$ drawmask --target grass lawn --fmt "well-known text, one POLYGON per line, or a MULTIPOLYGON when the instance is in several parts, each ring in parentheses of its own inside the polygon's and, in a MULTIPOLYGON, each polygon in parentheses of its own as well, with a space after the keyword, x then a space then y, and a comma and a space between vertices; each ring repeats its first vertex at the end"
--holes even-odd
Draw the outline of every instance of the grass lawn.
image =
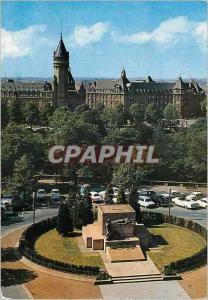
POLYGON ((158 250, 154 250, 148 251, 148 254, 151 258, 159 270, 162 270, 164 266, 170 263, 183 258, 188 257, 194 254, 202 249, 206 244, 202 237, 196 233, 186 228, 181 227, 170 224, 158 224, 160 225, 155 225, 147 229, 155 236, 153 238, 159 248, 158 250))
POLYGON ((103 261, 99 253, 82 253, 79 248, 77 238, 82 234, 76 231, 73 237, 63 237, 59 235, 55 229, 53 229, 44 234, 36 241, 35 246, 36 251, 43 256, 51 259, 78 265, 91 266, 96 266, 104 268, 103 261))

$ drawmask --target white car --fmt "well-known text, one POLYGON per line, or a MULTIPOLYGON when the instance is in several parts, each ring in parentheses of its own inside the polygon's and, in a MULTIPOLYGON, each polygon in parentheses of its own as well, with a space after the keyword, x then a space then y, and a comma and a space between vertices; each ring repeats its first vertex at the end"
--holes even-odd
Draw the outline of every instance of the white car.
POLYGON ((99 192, 99 195, 104 199, 105 198, 106 190, 99 192))
MULTIPOLYGON (((171 192, 170 196, 172 199, 178 197, 179 197, 184 194, 182 193, 181 193, 176 190, 171 190, 171 192)), ((160 193, 163 197, 168 198, 169 197, 169 193, 167 192, 163 192, 161 193, 160 193)))
POLYGON ((174 204, 178 205, 175 203, 179 202, 178 203, 181 201, 184 201, 185 199, 185 197, 174 197, 176 198, 172 198, 171 200, 174 204))
POLYGON ((178 198, 174 198, 172 201, 176 204, 175 205, 183 207, 189 209, 195 209, 199 208, 199 203, 198 203, 195 201, 189 200, 185 200, 181 197, 176 197, 178 198))
POLYGON ((92 203, 102 203, 103 201, 103 197, 97 192, 93 192, 93 191, 89 193, 91 197, 92 203))
POLYGON ((203 208, 207 208, 208 200, 208 198, 201 198, 201 199, 196 202, 198 202, 200 207, 203 208))
POLYGON ((138 202, 140 205, 141 206, 148 208, 152 208, 156 207, 155 203, 152 201, 150 197, 146 196, 139 196, 138 198, 138 202))
POLYGON ((14 196, 12 195, 3 195, 1 199, 1 204, 3 205, 12 206, 12 203, 14 199, 14 196))
POLYGON ((59 189, 52 189, 51 192, 51 199, 55 201, 60 201, 61 197, 59 189))
POLYGON ((203 194, 200 192, 193 192, 185 198, 188 200, 198 200, 203 197, 203 194))
POLYGON ((46 198, 46 193, 44 189, 38 189, 37 194, 36 192, 36 196, 37 200, 45 200, 46 198))

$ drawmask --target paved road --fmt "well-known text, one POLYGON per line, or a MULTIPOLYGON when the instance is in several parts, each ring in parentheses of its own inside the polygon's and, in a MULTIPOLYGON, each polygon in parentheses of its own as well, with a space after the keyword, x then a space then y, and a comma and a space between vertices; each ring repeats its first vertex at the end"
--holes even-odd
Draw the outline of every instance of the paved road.
POLYGON ((29 299, 29 297, 27 293, 25 292, 24 288, 20 285, 18 286, 2 287, 1 286, 1 290, 2 296, 1 294, 1 299, 4 299, 5 296, 5 299, 29 299))
MULTIPOLYGON (((206 227, 207 223, 207 210, 205 209, 192 210, 181 208, 183 207, 173 206, 175 207, 171 207, 171 215, 178 216, 186 219, 190 219, 206 227)), ((168 208, 166 207, 158 207, 160 208, 153 209, 149 209, 141 208, 141 210, 146 210, 160 212, 166 214, 168 214, 168 208)))
MULTIPOLYGON (((14 223, 4 226, 1 227, 1 235, 3 236, 8 233, 14 230, 15 229, 17 229, 24 225, 30 225, 33 221, 33 212, 31 211, 25 211, 24 213, 23 211, 23 216, 20 212, 18 218, 14 218, 14 223)), ((37 209, 36 212, 36 221, 40 221, 54 216, 57 215, 58 209, 56 208, 43 208, 41 209, 37 209)))
POLYGON ((151 282, 129 283, 123 284, 103 285, 99 286, 104 300, 114 300, 139 299, 144 300, 144 299, 148 300, 152 299, 157 300, 186 300, 191 299, 185 291, 180 285, 177 281, 160 281, 156 282, 151 282))
MULTIPOLYGON (((14 218, 14 223, 4 226, 1 227, 1 235, 2 237, 12 231, 21 227, 22 226, 26 225, 30 225, 33 221, 33 212, 31 211, 27 211, 23 213, 23 216, 20 212, 18 218, 14 218)), ((1 288, 2 296, 3 296, 9 299, 28 299, 28 296, 24 288, 20 285, 15 285, 17 286, 3 287, 1 288)), ((48 218, 57 215, 58 210, 57 208, 53 208, 45 209, 47 208, 43 209, 37 209, 36 212, 36 221, 40 221, 48 218)))

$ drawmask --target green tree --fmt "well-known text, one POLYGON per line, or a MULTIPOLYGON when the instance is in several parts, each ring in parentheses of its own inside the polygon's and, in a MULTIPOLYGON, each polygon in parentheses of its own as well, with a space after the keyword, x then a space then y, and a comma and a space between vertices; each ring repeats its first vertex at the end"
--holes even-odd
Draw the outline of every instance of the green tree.
POLYGON ((94 218, 93 213, 91 208, 85 200, 80 197, 78 201, 78 203, 76 207, 77 211, 77 214, 76 227, 80 229, 83 227, 81 226, 87 226, 85 225, 93 223, 94 218))
POLYGON ((37 185, 36 184, 36 180, 34 180, 35 170, 33 164, 32 164, 29 156, 25 154, 21 156, 21 158, 16 161, 13 174, 10 178, 8 186, 10 191, 14 193, 15 194, 20 194, 18 193, 29 191, 31 194, 31 192, 36 190, 37 185))
POLYGON ((186 139, 188 145, 186 154, 184 157, 184 161, 187 179, 192 180, 198 182, 206 182, 207 180, 207 134, 206 130, 201 130, 197 132, 189 132, 186 139))
POLYGON ((120 164, 114 171, 113 173, 112 184, 123 190, 128 189, 131 191, 131 190, 138 189, 139 184, 140 185, 145 173, 144 169, 142 169, 142 168, 132 164, 127 165, 125 164, 120 164))
POLYGON ((128 189, 130 193, 129 202, 129 203, 133 208, 136 212, 136 217, 138 221, 140 218, 140 209, 139 209, 137 200, 138 200, 137 190, 140 185, 145 173, 145 171, 141 168, 137 166, 131 165, 126 165, 122 164, 116 168, 113 174, 113 177, 112 182, 122 190, 128 189))
POLYGON ((100 102, 99 101, 96 105, 95 110, 98 114, 104 113, 103 112, 105 108, 104 104, 100 102))
POLYGON ((4 102, 2 102, 1 105, 1 123, 2 129, 6 127, 9 121, 9 112, 8 105, 4 102))
POLYGON ((205 113, 206 115, 207 109, 207 98, 206 97, 201 101, 200 106, 201 104, 201 109, 204 115, 205 113))
POLYGON ((120 128, 126 124, 127 124, 127 114, 123 107, 124 106, 120 104, 112 108, 106 108, 103 110, 102 117, 108 129, 119 128, 120 128))
POLYGON ((71 112, 65 107, 61 107, 56 110, 53 115, 51 119, 50 125, 53 129, 50 133, 49 142, 52 143, 65 145, 76 144, 97 144, 100 139, 100 134, 98 133, 98 129, 96 125, 84 121, 75 113, 71 112))
POLYGON ((105 204, 111 204, 113 203, 112 199, 113 201, 113 196, 114 192, 112 186, 109 184, 106 189, 105 193, 105 197, 104 198, 105 204))
POLYGON ((25 117, 26 123, 32 127, 32 125, 37 125, 39 123, 40 119, 39 111, 36 105, 31 101, 27 103, 25 109, 25 117))
POLYGON ((145 113, 145 118, 147 122, 155 126, 156 125, 157 125, 159 121, 162 117, 157 107, 154 103, 151 103, 147 105, 145 113))
POLYGON ((84 104, 78 105, 75 109, 75 113, 78 114, 85 112, 83 111, 88 111, 89 110, 89 106, 85 103, 84 104))
POLYGON ((48 126, 50 122, 52 116, 54 112, 54 107, 50 105, 46 105, 42 111, 41 111, 39 115, 41 126, 48 126))
POLYGON ((23 122, 23 113, 21 108, 20 101, 17 99, 13 99, 15 100, 11 100, 9 107, 9 120, 10 122, 14 122, 18 124, 24 123, 23 122))
POLYGON ((131 105, 129 109, 130 118, 132 122, 136 125, 140 124, 144 121, 145 113, 145 109, 143 105, 144 104, 139 103, 135 103, 131 105))
POLYGON ((69 205, 65 202, 62 202, 59 208, 57 220, 57 224, 56 228, 57 232, 63 236, 67 236, 68 234, 73 232, 73 224, 70 211, 69 205))
POLYGON ((43 169, 44 165, 44 161, 46 160, 46 156, 44 151, 43 144, 42 136, 40 134, 31 132, 22 125, 18 125, 15 123, 9 123, 7 127, 2 130, 1 152, 2 160, 1 168, 2 174, 2 178, 6 179, 6 177, 11 177, 13 173, 14 167, 17 160, 24 155, 26 155, 30 158, 30 162, 37 173, 43 169))
POLYGON ((84 198, 83 196, 84 200, 84 201, 87 207, 88 206, 91 210, 92 208, 92 201, 89 190, 87 188, 84 193, 84 198))
POLYGON ((117 197, 117 203, 120 204, 126 204, 127 202, 125 193, 123 189, 119 189, 117 197))
POLYGON ((102 142, 104 144, 113 144, 128 145, 137 144, 141 143, 141 133, 138 129, 134 128, 125 127, 125 128, 118 129, 114 129, 108 132, 108 133, 104 138, 102 142))
POLYGON ((175 120, 179 118, 179 114, 175 106, 170 103, 164 108, 163 112, 164 118, 169 121, 175 120))

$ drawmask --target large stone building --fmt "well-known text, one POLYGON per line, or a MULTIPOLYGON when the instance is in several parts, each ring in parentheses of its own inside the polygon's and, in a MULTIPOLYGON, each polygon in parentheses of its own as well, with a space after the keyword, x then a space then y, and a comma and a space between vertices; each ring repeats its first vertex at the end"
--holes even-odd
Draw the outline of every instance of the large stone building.
POLYGON ((156 82, 149 76, 144 80, 130 81, 127 77, 125 70, 123 69, 121 73, 121 77, 117 80, 98 80, 90 84, 87 89, 86 98, 86 102, 91 107, 96 107, 97 103, 101 102, 108 107, 114 107, 117 103, 122 103, 125 109, 128 109, 131 104, 136 103, 146 106, 151 103, 155 103, 158 108, 161 111, 170 103, 176 107, 180 117, 185 118, 200 116, 201 114, 200 102, 204 99, 205 95, 204 91, 198 84, 196 80, 193 80, 189 83, 183 81, 180 76, 176 82, 156 82))
POLYGON ((150 76, 145 80, 130 81, 127 77, 125 70, 123 69, 119 80, 98 80, 84 84, 82 83, 76 83, 72 75, 69 63, 69 53, 66 49, 61 36, 57 49, 54 51, 53 58, 54 76, 52 82, 23 82, 10 80, 6 81, 2 81, 1 88, 1 93, 2 101, 8 102, 12 99, 18 99, 23 107, 29 100, 35 102, 41 110, 47 105, 51 105, 55 107, 59 107, 65 105, 73 110, 78 104, 86 103, 92 108, 96 107, 98 103, 102 103, 108 107, 113 107, 120 103, 123 104, 124 108, 128 109, 131 104, 136 103, 146 106, 150 103, 154 103, 161 112, 168 103, 173 104, 178 110, 180 117, 185 118, 197 117, 201 115, 200 102, 205 98, 205 92, 194 79, 188 83, 183 81, 180 76, 176 82, 154 82, 150 76))
POLYGON ((69 53, 66 49, 61 35, 61 37, 58 45, 53 55, 53 64, 54 72, 53 81, 49 82, 27 82, 15 81, 11 79, 6 81, 2 81, 1 86, 1 99, 8 102, 14 99, 18 99, 21 105, 24 107, 28 101, 32 101, 38 106, 41 111, 46 105, 51 105, 57 108, 58 107, 65 105, 73 109, 78 105, 85 102, 86 95, 86 91, 84 87, 83 83, 79 84, 75 84, 75 81, 72 75, 69 63, 69 53))

